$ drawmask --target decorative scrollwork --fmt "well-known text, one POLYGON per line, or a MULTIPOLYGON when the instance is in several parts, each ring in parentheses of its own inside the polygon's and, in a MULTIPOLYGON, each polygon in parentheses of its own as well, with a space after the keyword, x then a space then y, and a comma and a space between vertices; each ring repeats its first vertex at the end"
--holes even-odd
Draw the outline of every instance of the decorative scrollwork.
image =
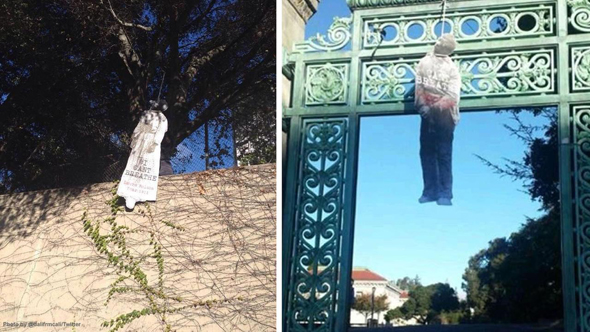
POLYGON ((572 64, 573 62, 572 71, 572 80, 573 84, 572 91, 585 91, 590 90, 590 46, 585 46, 583 47, 573 47, 571 52, 572 56, 572 64))
MULTIPOLYGON (((489 8, 484 14, 479 10, 475 10, 448 13, 444 24, 449 27, 458 41, 477 41, 501 38, 519 38, 554 34, 554 11, 552 6, 543 4, 504 8, 489 8)), ((379 45, 383 47, 391 47, 407 45, 430 44, 436 42, 440 33, 441 18, 439 14, 427 14, 429 15, 395 16, 374 18, 364 21, 363 47, 368 48, 373 48, 379 45), (380 32, 384 30, 390 34, 384 38, 380 32), (414 34, 409 33, 413 29, 414 34)))
POLYGON ((590 331, 590 298, 590 143, 590 105, 583 105, 572 107, 572 123, 571 128, 573 135, 573 142, 574 166, 576 171, 574 178, 575 194, 574 198, 576 202, 574 206, 575 223, 574 228, 579 230, 576 234, 577 271, 576 286, 580 299, 580 320, 583 327, 582 331, 590 331))
POLYGON ((413 85, 415 71, 413 67, 413 63, 406 63, 399 61, 390 61, 388 62, 370 63, 365 68, 365 73, 364 77, 362 101, 364 102, 406 99, 406 95, 413 85))
POLYGON ((317 105, 340 104, 346 102, 348 87, 348 64, 332 64, 328 63, 323 65, 311 65, 307 67, 306 86, 306 105, 317 105))
POLYGON ((348 124, 346 119, 333 119, 328 121, 314 120, 306 120, 303 125, 300 170, 298 180, 298 191, 295 222, 295 257, 291 263, 291 269, 287 318, 290 331, 332 331, 336 312, 335 302, 337 298, 340 245, 340 236, 342 228, 342 214, 344 195, 345 150, 348 124))
MULTIPOLYGON (((543 51, 517 52, 505 52, 493 54, 477 55, 464 55, 455 57, 455 61, 460 68, 462 80, 462 98, 505 95, 555 93, 554 78, 555 80, 554 50, 541 50, 543 51)), ((365 63, 363 69, 362 98, 362 104, 410 100, 414 97, 412 89, 415 76, 415 68, 419 59, 410 59, 408 60, 382 61, 365 63)))
POLYGON ((350 30, 352 21, 352 17, 343 18, 335 17, 333 22, 328 31, 327 40, 325 36, 318 34, 315 36, 308 39, 308 40, 294 45, 293 53, 301 53, 317 51, 330 51, 339 50, 345 47, 351 39, 351 34, 350 30))
POLYGON ((567 3, 571 10, 570 19, 569 18, 570 23, 574 28, 580 32, 590 32, 590 0, 567 0, 567 3))
POLYGON ((439 0, 347 0, 347 4, 351 9, 360 8, 379 7, 392 6, 407 5, 434 2, 441 1, 439 0))
POLYGON ((552 92, 554 85, 554 77, 553 54, 552 50, 540 53, 534 54, 523 53, 517 54, 505 54, 501 56, 476 58, 464 58, 457 61, 463 78, 469 78, 469 81, 463 79, 461 92, 466 95, 487 95, 510 94, 552 92))

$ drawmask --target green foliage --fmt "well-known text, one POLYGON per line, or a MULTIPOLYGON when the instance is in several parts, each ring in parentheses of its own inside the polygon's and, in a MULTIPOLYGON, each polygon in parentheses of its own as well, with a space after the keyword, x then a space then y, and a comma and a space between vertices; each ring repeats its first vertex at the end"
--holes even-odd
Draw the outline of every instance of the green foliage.
POLYGON ((438 283, 433 285, 423 286, 419 285, 413 290, 409 292, 409 299, 399 308, 399 312, 394 313, 406 319, 416 318, 422 324, 429 324, 434 321, 437 316, 444 312, 449 312, 459 310, 459 303, 456 292, 448 284, 438 283))
POLYGON ((166 114, 170 126, 162 144, 162 155, 166 158, 173 157, 182 142, 207 124, 217 132, 210 137, 210 163, 215 164, 214 158, 231 154, 229 145, 235 146, 240 155, 248 153, 251 160, 275 161, 276 30, 275 0, 231 1, 157 1, 153 0, 121 1, 88 1, 49 0, 45 1, 0 1, 0 146, 0 192, 74 186, 103 181, 111 176, 120 176, 129 152, 130 135, 149 100, 158 98, 162 84, 161 96, 170 103, 166 114))
POLYGON ((403 314, 405 319, 410 319, 414 317, 417 309, 417 300, 414 298, 410 297, 402 306, 400 309, 401 313, 403 314))
POLYGON ((384 318, 388 323, 394 320, 398 319, 402 319, 406 317, 406 315, 402 312, 401 308, 397 307, 399 308, 391 309, 385 313, 384 318))
POLYGON ((408 309, 408 314, 410 317, 414 316, 418 316, 418 320, 425 325, 428 321, 428 315, 431 310, 432 302, 433 288, 429 286, 425 287, 423 286, 419 286, 409 293, 410 300, 407 301, 409 302, 413 299, 413 303, 409 305, 415 309, 412 313, 408 309))
POLYGON ((416 277, 412 279, 412 278, 407 277, 407 276, 403 278, 397 280, 395 284, 399 288, 406 291, 410 291, 414 290, 417 286, 421 286, 420 278, 417 274, 416 277))
POLYGON ((540 202, 546 214, 536 219, 528 219, 522 227, 508 238, 499 238, 490 242, 489 246, 470 258, 468 265, 463 276, 463 288, 467 294, 467 305, 475 310, 475 316, 470 319, 475 322, 491 322, 524 323, 547 319, 561 319, 563 312, 561 280, 561 258, 558 145, 557 115, 553 109, 538 108, 530 110, 536 115, 546 117, 549 121, 548 125, 538 127, 524 124, 517 115, 524 110, 509 110, 513 113, 516 126, 505 126, 515 136, 525 143, 528 149, 521 161, 508 160, 506 165, 499 166, 480 158, 497 173, 523 182, 531 198, 540 202))
POLYGON ((459 310, 449 312, 445 311, 440 312, 439 314, 435 316, 432 323, 436 324, 449 325, 454 325, 462 323, 464 319, 465 313, 459 310))
POLYGON ((380 313, 385 311, 388 310, 389 306, 389 302, 387 300, 387 295, 384 294, 379 296, 375 296, 374 312, 376 313, 378 318, 380 313))
POLYGON ((254 165, 261 164, 272 163, 276 161, 276 150, 270 141, 263 144, 259 144, 260 148, 249 151, 245 151, 239 156, 239 160, 241 165, 254 165))
POLYGON ((433 285, 434 289, 431 298, 431 310, 438 313, 455 311, 459 309, 459 301, 455 289, 451 288, 449 284, 438 283, 433 285))
POLYGON ((468 267, 463 276, 463 287, 466 292, 469 306, 475 309, 475 320, 490 320, 496 322, 512 322, 516 323, 535 322, 541 319, 560 319, 562 314, 561 266, 560 247, 560 219, 557 211, 552 211, 537 219, 531 219, 508 239, 501 238, 490 242, 489 247, 470 258, 468 267))
POLYGON ((374 299, 374 307, 372 304, 372 294, 368 293, 363 293, 356 296, 352 308, 365 316, 366 320, 372 311, 378 316, 381 312, 388 310, 389 304, 387 301, 387 295, 376 295, 374 299))
POLYGON ((532 199, 541 202, 544 211, 559 209, 560 204, 559 191, 559 166, 557 113, 555 108, 535 108, 533 109, 520 109, 502 110, 501 112, 512 112, 513 125, 504 125, 508 131, 526 145, 527 150, 521 160, 507 160, 504 165, 495 164, 482 156, 478 156, 483 163, 488 166, 496 173, 502 176, 507 176, 517 181, 522 181, 525 188, 532 199), (541 116, 548 120, 548 125, 536 126, 525 124, 520 117, 519 113, 529 111, 536 116, 541 116))
MULTIPOLYGON (((118 278, 111 284, 107 299, 103 305, 107 306, 117 295, 128 294, 133 294, 145 300, 145 307, 140 310, 134 310, 102 323, 102 327, 109 328, 109 331, 118 331, 142 316, 155 315, 163 322, 165 331, 171 331, 171 327, 165 316, 195 307, 211 307, 218 304, 227 302, 231 300, 209 300, 190 303, 178 306, 183 303, 183 298, 166 293, 164 285, 165 279, 165 260, 162 254, 164 248, 157 234, 148 228, 143 228, 132 229, 117 222, 117 216, 121 209, 118 204, 119 198, 113 191, 113 197, 106 202, 112 213, 102 220, 92 220, 86 210, 82 217, 83 230, 91 240, 98 254, 106 258, 106 268, 110 268, 118 278), (151 253, 144 255, 137 254, 137 251, 129 247, 127 237, 132 234, 145 237, 152 249, 151 253), (155 261, 158 272, 158 279, 155 285, 148 280, 145 268, 146 264, 149 260, 155 261)), ((158 222, 176 231, 184 231, 183 227, 176 225, 169 221, 158 220, 153 214, 149 204, 136 206, 137 211, 146 218, 152 225, 158 222)))
POLYGON ((355 300, 351 308, 359 312, 364 315, 366 320, 367 316, 371 311, 371 294, 365 293, 363 293, 355 296, 355 300))

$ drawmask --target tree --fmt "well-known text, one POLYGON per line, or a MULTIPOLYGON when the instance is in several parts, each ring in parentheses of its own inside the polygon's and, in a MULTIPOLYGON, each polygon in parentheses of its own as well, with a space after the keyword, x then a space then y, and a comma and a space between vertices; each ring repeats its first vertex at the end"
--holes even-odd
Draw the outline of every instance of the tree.
POLYGON ((406 291, 410 291, 414 289, 418 286, 421 285, 420 279, 418 275, 417 274, 415 278, 406 277, 399 279, 395 282, 395 285, 401 289, 406 291))
POLYGON ((398 319, 402 319, 405 318, 405 314, 402 311, 400 307, 397 308, 388 310, 384 316, 384 320, 385 319, 387 323, 389 323, 394 320, 398 319))
POLYGON ((389 304, 390 304, 387 300, 388 298, 386 294, 382 294, 384 295, 375 296, 374 311, 377 315, 376 319, 378 320, 379 318, 380 313, 385 311, 389 309, 389 304))
POLYGON ((560 227, 559 216, 553 211, 537 219, 530 219, 523 225, 519 231, 512 234, 509 239, 502 238, 491 241, 489 247, 481 251, 470 259, 469 266, 463 276, 465 281, 463 287, 467 294, 468 305, 475 309, 476 317, 489 319, 499 322, 513 322, 517 323, 534 322, 540 319, 561 319, 562 307, 560 245, 560 227))
POLYGON ((459 309, 459 301, 456 293, 454 289, 450 287, 450 285, 446 283, 438 283, 430 286, 434 288, 433 292, 431 296, 431 310, 437 313, 440 313, 444 311, 449 312, 454 311, 459 309))
POLYGON ((492 240, 488 247, 472 257, 463 276, 464 281, 463 288, 467 294, 468 305, 475 309, 475 318, 503 322, 535 322, 541 319, 561 319, 563 311, 562 304, 560 242, 560 211, 559 190, 557 116, 554 109, 546 108, 531 109, 534 115, 547 117, 549 124, 539 127, 524 124, 519 117, 521 110, 511 110, 516 126, 504 126, 514 135, 524 142, 528 148, 521 161, 507 160, 505 165, 499 166, 481 157, 481 159, 497 173, 523 182, 531 198, 540 202, 545 215, 535 219, 528 218, 525 224, 507 239, 503 238, 492 240))
POLYGON ((409 298, 402 306, 400 310, 406 319, 410 319, 415 317, 421 324, 427 324, 429 320, 430 316, 429 315, 431 311, 432 301, 432 296, 434 292, 434 288, 430 286, 417 286, 415 289, 409 292, 409 298))
POLYGON ((439 283, 426 286, 418 286, 413 290, 409 292, 409 298, 399 309, 399 311, 391 314, 396 316, 399 315, 406 319, 416 318, 421 324, 429 324, 435 317, 443 312, 449 312, 459 310, 459 302, 455 290, 447 284, 439 283))
POLYGON ((386 294, 376 295, 374 299, 374 307, 372 301, 372 293, 363 293, 356 296, 352 308, 365 316, 365 320, 368 320, 368 316, 373 312, 377 315, 376 319, 378 319, 380 313, 389 309, 389 302, 386 300, 388 299, 386 294))
POLYGON ((410 297, 402 306, 400 309, 400 311, 403 315, 405 319, 410 319, 414 317, 415 315, 417 304, 417 300, 414 298, 410 297))
POLYGON ((507 176, 517 181, 522 181, 531 199, 539 201, 542 205, 543 210, 548 211, 560 208, 559 189, 559 170, 557 112, 555 108, 535 108, 530 110, 520 109, 502 110, 501 112, 511 112, 515 125, 503 125, 511 134, 526 144, 528 150, 520 161, 516 160, 505 160, 505 165, 499 165, 490 161, 482 156, 476 156, 485 164, 490 167, 493 171, 501 176, 507 176), (530 111, 536 116, 542 116, 548 120, 548 124, 541 126, 526 125, 518 115, 525 111, 530 111), (539 132, 543 133, 539 136, 539 132))
POLYGON ((365 316, 365 322, 368 318, 368 316, 371 312, 371 294, 367 293, 361 293, 363 294, 356 295, 355 298, 352 308, 353 309, 359 312, 365 316))
POLYGON ((174 0, 165 2, 150 0, 123 1, 119 0, 57 0, 43 1, 17 0, 0 3, 0 176, 1 190, 25 190, 86 183, 103 180, 111 168, 123 167, 128 153, 129 137, 148 101, 162 95, 169 103, 168 112, 169 130, 162 145, 162 157, 167 160, 176 154, 178 146, 207 123, 220 130, 218 141, 211 143, 211 155, 227 154, 233 137, 240 155, 255 162, 274 162, 275 102, 275 1, 267 0, 240 1, 222 0, 174 0))

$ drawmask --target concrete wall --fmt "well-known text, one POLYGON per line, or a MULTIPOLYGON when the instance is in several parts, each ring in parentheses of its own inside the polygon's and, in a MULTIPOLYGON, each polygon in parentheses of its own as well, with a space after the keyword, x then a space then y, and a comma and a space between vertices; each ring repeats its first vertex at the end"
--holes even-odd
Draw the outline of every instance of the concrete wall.
MULTIPOLYGON (((129 227, 127 246, 146 274, 150 286, 158 288, 158 270, 149 241, 152 232, 163 247, 164 269, 163 292, 171 298, 155 300, 161 304, 168 303, 169 308, 189 307, 165 317, 175 331, 275 331, 276 321, 276 204, 276 172, 274 164, 253 167, 160 177, 158 201, 149 205, 140 204, 132 211, 123 211, 117 216, 116 223, 129 227), (172 229, 162 221, 171 222, 182 227, 184 231, 172 229)), ((151 307, 146 294, 130 292, 116 295, 104 306, 111 285, 119 276, 116 269, 108 264, 106 257, 98 252, 83 228, 82 216, 85 210, 94 222, 111 216, 111 208, 104 202, 112 198, 113 184, 105 183, 70 189, 59 189, 0 196, 0 331, 108 331, 99 324, 119 315, 151 307), (82 325, 75 328, 62 326, 28 328, 9 327, 4 323, 35 322, 47 323, 74 322, 82 325)), ((150 315, 133 321, 124 331, 163 331, 162 315, 150 315)), ((138 290, 136 283, 127 280, 122 284, 138 290)), ((102 223, 101 234, 109 233, 108 223, 102 223)))

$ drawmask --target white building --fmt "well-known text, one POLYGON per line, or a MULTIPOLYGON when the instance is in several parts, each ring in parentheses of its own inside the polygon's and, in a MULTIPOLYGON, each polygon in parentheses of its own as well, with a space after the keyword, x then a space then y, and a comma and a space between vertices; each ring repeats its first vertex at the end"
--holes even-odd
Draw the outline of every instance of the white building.
MULTIPOLYGON (((372 294, 372 288, 375 287, 375 297, 385 294, 389 303, 389 307, 388 310, 400 307, 407 299, 407 293, 395 286, 389 283, 387 279, 366 268, 358 267, 354 267, 352 274, 353 283, 355 297, 364 293, 367 294, 372 294)), ((367 322, 365 315, 351 308, 350 322, 351 326, 366 326, 367 322)), ((386 311, 378 314, 374 314, 373 318, 378 320, 379 324, 385 324, 384 316, 386 311)), ((370 314, 368 318, 370 320, 370 314)))

